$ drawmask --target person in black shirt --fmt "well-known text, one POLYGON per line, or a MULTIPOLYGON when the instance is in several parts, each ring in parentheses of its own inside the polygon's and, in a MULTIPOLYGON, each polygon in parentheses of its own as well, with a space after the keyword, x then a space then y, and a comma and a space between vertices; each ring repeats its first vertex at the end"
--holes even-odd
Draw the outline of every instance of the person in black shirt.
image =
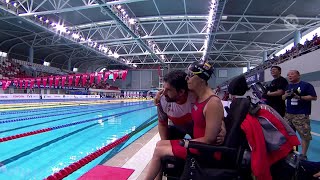
POLYGON ((271 69, 271 74, 273 77, 274 78, 270 84, 267 88, 267 93, 265 96, 265 97, 267 101, 266 103, 273 108, 283 117, 285 116, 286 108, 285 102, 286 101, 282 100, 282 95, 285 94, 285 91, 288 85, 288 81, 283 77, 281 75, 281 68, 278 66, 272 66, 271 69))

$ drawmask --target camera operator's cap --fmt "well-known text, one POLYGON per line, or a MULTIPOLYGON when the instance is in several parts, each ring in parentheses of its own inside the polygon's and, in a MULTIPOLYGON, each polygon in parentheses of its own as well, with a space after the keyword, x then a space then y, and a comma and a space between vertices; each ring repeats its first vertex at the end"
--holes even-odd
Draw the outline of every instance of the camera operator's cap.
POLYGON ((213 73, 213 66, 206 62, 199 62, 197 61, 188 66, 188 77, 192 77, 192 76, 196 75, 201 78, 205 80, 206 81, 208 81, 213 73))

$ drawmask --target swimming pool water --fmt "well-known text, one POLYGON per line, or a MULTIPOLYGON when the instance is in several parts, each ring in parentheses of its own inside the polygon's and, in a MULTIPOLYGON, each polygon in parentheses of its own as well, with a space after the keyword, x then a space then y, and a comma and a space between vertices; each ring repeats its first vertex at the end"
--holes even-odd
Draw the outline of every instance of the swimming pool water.
MULTIPOLYGON (((16 111, 21 113, 10 114, 0 113, 0 138, 41 129, 87 120, 94 119, 94 120, 26 137, 0 143, 0 166, 0 179, 42 179, 75 162, 102 147, 131 132, 140 125, 148 121, 156 119, 156 109, 151 102, 135 102, 131 103, 126 103, 106 104, 57 108, 38 109, 30 112, 16 111)), ((101 162, 109 153, 109 151, 98 158, 64 179, 76 179, 93 167, 101 162)), ((120 146, 117 151, 122 149, 131 143, 131 142, 156 125, 154 122, 153 124, 131 138, 120 146)))

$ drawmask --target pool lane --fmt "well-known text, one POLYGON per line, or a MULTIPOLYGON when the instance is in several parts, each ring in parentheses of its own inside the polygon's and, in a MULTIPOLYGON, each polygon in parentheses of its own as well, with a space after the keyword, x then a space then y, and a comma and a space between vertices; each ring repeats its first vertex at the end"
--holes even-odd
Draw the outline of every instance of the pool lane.
POLYGON ((31 166, 31 177, 39 177, 37 174, 39 169, 45 169, 46 174, 51 173, 55 170, 75 161, 79 158, 84 157, 88 153, 103 145, 112 142, 117 138, 131 131, 137 126, 145 121, 147 117, 156 114, 155 107, 147 109, 140 110, 120 116, 107 118, 104 122, 99 120, 94 123, 83 124, 56 130, 56 131, 37 135, 33 137, 27 137, 24 139, 18 139, 11 142, 1 143, 0 144, 1 154, 5 155, 0 161, 6 163, 6 169, 13 169, 17 167, 29 167, 23 170, 27 173, 31 166), (3 150, 1 146, 5 146, 7 150, 3 150), (123 124, 126 124, 126 128, 122 127, 123 124), (36 162, 37 166, 33 163, 36 162))

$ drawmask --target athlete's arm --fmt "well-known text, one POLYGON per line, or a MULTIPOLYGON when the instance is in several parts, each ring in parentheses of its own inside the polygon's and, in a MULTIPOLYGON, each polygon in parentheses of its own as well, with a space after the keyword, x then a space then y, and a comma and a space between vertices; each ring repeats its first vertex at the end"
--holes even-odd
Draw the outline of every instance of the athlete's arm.
POLYGON ((167 140, 169 139, 168 134, 168 117, 166 113, 164 112, 162 107, 161 104, 157 106, 158 118, 158 129, 161 140, 167 140))

